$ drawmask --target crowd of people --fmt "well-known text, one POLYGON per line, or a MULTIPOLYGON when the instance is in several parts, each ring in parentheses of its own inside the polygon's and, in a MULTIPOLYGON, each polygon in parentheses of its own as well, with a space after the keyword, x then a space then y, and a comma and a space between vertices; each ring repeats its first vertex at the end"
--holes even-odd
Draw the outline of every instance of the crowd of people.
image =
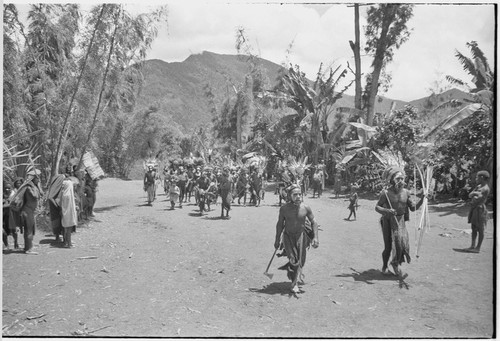
MULTIPOLYGON (((313 197, 322 195, 326 174, 320 164, 310 173, 308 168, 302 172, 296 172, 286 167, 278 167, 275 176, 277 181, 275 194, 279 196, 280 209, 277 223, 274 247, 276 251, 284 250, 279 256, 287 256, 288 262, 279 269, 286 270, 291 283, 292 292, 298 293, 303 279, 302 269, 305 264, 308 247, 319 247, 318 226, 311 207, 302 201, 309 188, 309 183, 312 183, 313 197)), ((162 179, 165 193, 170 196, 171 210, 177 205, 182 209, 182 203, 190 202, 192 197, 197 205, 202 201, 202 196, 206 196, 209 205, 221 197, 221 218, 227 218, 232 203, 236 200, 240 204, 246 205, 248 196, 249 204, 258 205, 264 196, 263 185, 266 174, 257 168, 215 167, 186 167, 182 166, 164 168, 162 179)), ((383 238, 382 265, 381 272, 389 276, 388 264, 392 266, 394 274, 403 281, 408 275, 402 271, 401 264, 411 262, 408 231, 406 227, 410 211, 418 210, 426 198, 431 198, 433 193, 420 193, 416 204, 411 197, 410 192, 405 186, 405 172, 397 167, 388 167, 384 173, 384 179, 388 185, 380 193, 375 209, 381 216, 380 222, 383 238)), ((488 181, 490 176, 485 170, 477 174, 477 187, 469 194, 472 200, 469 221, 473 230, 470 252, 479 252, 483 238, 487 217, 485 203, 489 193, 488 181)), ((359 186, 354 182, 350 187, 350 194, 347 196, 349 215, 345 220, 350 221, 352 216, 356 221, 356 211, 359 206, 357 190, 359 186)), ((145 176, 145 190, 147 190, 148 176, 145 176)), ((154 174, 153 179, 158 179, 162 176, 154 174)), ((154 168, 147 171, 155 173, 154 168)), ((200 214, 204 211, 200 205, 200 214)))
POLYGON ((231 206, 236 200, 238 204, 259 206, 264 197, 263 187, 265 180, 264 171, 258 167, 223 166, 183 165, 172 164, 163 169, 161 175, 154 165, 148 166, 144 176, 144 190, 147 194, 148 205, 152 205, 155 200, 158 187, 162 185, 170 205, 170 209, 181 208, 183 204, 192 202, 200 207, 200 214, 211 209, 211 205, 218 202, 219 197, 221 202, 221 218, 229 218, 229 213, 231 206))
MULTIPOLYGON (((211 210, 211 204, 217 204, 220 197, 221 218, 228 219, 232 204, 259 206, 264 197, 267 175, 264 168, 253 165, 243 166, 215 166, 171 164, 163 169, 161 175, 155 165, 148 165, 144 178, 144 188, 149 206, 155 201, 157 189, 162 186, 170 204, 170 209, 181 208, 183 204, 192 202, 199 207, 200 215, 211 210)), ((310 174, 306 168, 299 172, 284 166, 276 169, 276 195, 279 195, 279 212, 274 243, 275 251, 284 250, 280 255, 288 257, 288 263, 279 268, 287 271, 294 293, 300 292, 299 286, 302 282, 307 250, 311 247, 319 247, 318 226, 311 207, 302 200, 309 189, 309 182, 312 182, 313 196, 322 194, 324 187, 324 168, 316 166, 310 174)), ((383 237, 382 274, 389 274, 388 265, 392 266, 395 275, 402 279, 408 275, 402 271, 401 264, 411 262, 408 233, 406 223, 409 219, 409 212, 419 209, 425 197, 430 198, 433 193, 420 193, 418 202, 414 202, 405 186, 405 175, 402 169, 390 166, 383 174, 387 185, 380 193, 375 209, 381 216, 380 223, 383 237)), ((93 209, 96 200, 97 182, 86 169, 77 170, 75 166, 68 165, 63 174, 57 174, 50 180, 46 194, 52 230, 57 243, 66 248, 72 248, 71 236, 78 224, 94 216, 93 209)), ((36 210, 44 195, 40 183, 40 171, 33 168, 27 172, 25 179, 17 177, 13 183, 3 180, 3 235, 4 249, 9 248, 9 236, 13 237, 15 250, 19 248, 19 233, 24 235, 24 253, 37 254, 33 250, 33 239, 36 229, 36 210)), ((470 192, 471 206, 468 220, 472 229, 470 252, 480 252, 488 216, 486 201, 490 193, 488 171, 479 171, 476 177, 477 186, 470 192)), ((348 197, 350 214, 345 220, 355 219, 358 205, 357 185, 353 183, 348 197)))
MULTIPOLYGON (((71 234, 76 231, 76 227, 80 224, 94 216, 93 211, 96 199, 97 185, 97 179, 93 179, 86 169, 77 170, 75 165, 68 164, 63 174, 57 174, 50 180, 46 195, 51 227, 56 243, 66 248, 72 248, 71 234)), ((26 178, 16 178, 12 185, 8 180, 3 180, 3 249, 9 249, 9 235, 14 239, 14 249, 19 249, 18 234, 24 234, 24 253, 29 254, 37 254, 33 249, 33 239, 36 229, 36 212, 45 196, 40 183, 40 170, 33 168, 27 172, 26 178)))

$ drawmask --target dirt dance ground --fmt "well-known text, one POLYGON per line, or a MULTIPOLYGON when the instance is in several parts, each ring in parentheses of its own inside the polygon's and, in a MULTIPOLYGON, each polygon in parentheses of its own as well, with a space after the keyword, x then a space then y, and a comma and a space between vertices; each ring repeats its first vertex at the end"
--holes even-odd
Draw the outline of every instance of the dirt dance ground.
POLYGON ((48 230, 40 228, 35 234, 36 255, 26 255, 19 251, 3 252, 3 287, 2 296, 3 336, 171 337, 175 338, 198 337, 317 338, 371 337, 448 338, 491 338, 495 332, 495 257, 493 223, 489 222, 481 253, 475 254, 460 251, 470 245, 470 230, 467 224, 467 208, 463 203, 435 202, 430 205, 431 230, 425 234, 419 258, 415 257, 415 215, 409 222, 412 262, 402 266, 409 275, 403 283, 393 276, 385 276, 380 273, 383 243, 377 214, 374 210, 375 198, 361 198, 357 221, 346 221, 348 202, 341 198, 336 199, 328 190, 320 199, 305 197, 320 224, 320 248, 309 250, 302 293, 293 296, 285 272, 277 269, 287 261, 276 257, 270 269, 274 276, 271 280, 263 274, 273 252, 275 226, 278 214, 278 201, 271 184, 260 207, 234 205, 229 220, 219 220, 220 206, 200 217, 195 204, 171 211, 165 195, 161 191, 152 207, 147 207, 141 181, 100 180, 95 219, 77 229, 73 237, 76 248, 62 249, 48 230))

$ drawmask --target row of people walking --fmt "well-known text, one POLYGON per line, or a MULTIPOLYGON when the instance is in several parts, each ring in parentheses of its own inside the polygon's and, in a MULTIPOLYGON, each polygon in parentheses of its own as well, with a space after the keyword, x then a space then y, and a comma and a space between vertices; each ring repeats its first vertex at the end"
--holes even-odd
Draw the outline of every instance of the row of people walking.
POLYGON ((171 210, 177 207, 182 208, 182 204, 189 202, 194 198, 194 203, 200 206, 200 214, 204 209, 209 210, 211 204, 215 203, 220 195, 222 202, 222 209, 221 216, 227 218, 230 206, 236 199, 240 206, 243 199, 243 206, 248 203, 258 206, 264 197, 263 185, 264 181, 263 172, 255 167, 246 168, 242 167, 208 167, 178 166, 166 167, 160 176, 153 166, 149 166, 144 178, 144 190, 147 194, 148 205, 152 205, 156 197, 156 190, 162 182, 164 190, 169 199, 171 210))

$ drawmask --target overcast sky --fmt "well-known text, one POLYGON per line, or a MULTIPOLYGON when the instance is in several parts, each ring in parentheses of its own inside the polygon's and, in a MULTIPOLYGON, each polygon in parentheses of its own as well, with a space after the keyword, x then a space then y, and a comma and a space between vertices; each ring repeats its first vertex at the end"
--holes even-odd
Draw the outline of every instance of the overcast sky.
MULTIPOLYGON (((160 59, 170 63, 184 61, 189 55, 209 51, 222 54, 236 54, 235 43, 236 28, 244 27, 254 53, 277 64, 286 63, 298 64, 310 79, 314 79, 320 65, 345 65, 347 61, 354 68, 353 53, 349 46, 349 40, 354 40, 354 8, 341 3, 333 4, 329 3, 306 5, 291 1, 278 3, 274 1, 196 1, 164 1, 168 6, 168 23, 164 24, 148 55, 148 59, 160 59)), ((443 80, 445 75, 452 75, 468 82, 471 78, 464 73, 455 53, 456 49, 470 57, 466 43, 475 40, 486 55, 493 69, 494 64, 495 36, 494 3, 482 3, 477 5, 453 4, 415 4, 413 15, 408 24, 412 31, 410 39, 395 52, 393 62, 387 67, 392 77, 392 86, 385 95, 391 99, 412 100, 427 96, 436 81, 443 80)), ((157 6, 160 2, 133 0, 127 7, 131 12, 146 11, 153 6, 157 6)), ((363 56, 362 73, 370 72, 371 56, 363 56)), ((365 7, 361 7, 361 26, 366 23, 364 15, 365 7)))

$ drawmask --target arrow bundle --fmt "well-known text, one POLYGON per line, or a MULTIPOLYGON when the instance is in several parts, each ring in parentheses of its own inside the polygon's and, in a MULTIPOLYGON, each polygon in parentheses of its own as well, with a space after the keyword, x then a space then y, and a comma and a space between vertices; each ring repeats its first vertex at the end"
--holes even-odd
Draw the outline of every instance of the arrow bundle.
POLYGON ((424 232, 430 230, 430 225, 428 205, 428 200, 427 196, 430 192, 433 172, 433 166, 427 166, 423 174, 421 170, 417 165, 417 169, 419 173, 421 178, 424 197, 422 205, 421 215, 420 217, 418 226, 415 231, 416 235, 416 257, 419 258, 419 253, 423 238, 424 232))

